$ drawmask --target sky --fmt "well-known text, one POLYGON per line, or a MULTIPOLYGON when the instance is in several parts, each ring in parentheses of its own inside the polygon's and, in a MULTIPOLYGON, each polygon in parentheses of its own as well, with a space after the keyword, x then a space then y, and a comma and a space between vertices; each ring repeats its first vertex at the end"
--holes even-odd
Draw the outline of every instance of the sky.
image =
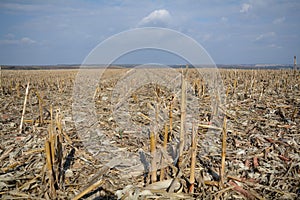
MULTIPOLYGON (((0 0, 0 65, 45 65, 68 64, 80 64, 98 44, 119 33, 137 28, 150 27, 160 27, 174 30, 186 35, 200 44, 217 64, 255 64, 259 63, 280 64, 292 64, 294 55, 300 59, 300 0, 194 0, 146 1, 142 0, 138 1, 120 0, 115 1, 77 0, 0 0)), ((181 58, 168 52, 149 50, 134 51, 121 56, 114 62, 118 63, 153 63, 174 64, 186 62, 181 58)))

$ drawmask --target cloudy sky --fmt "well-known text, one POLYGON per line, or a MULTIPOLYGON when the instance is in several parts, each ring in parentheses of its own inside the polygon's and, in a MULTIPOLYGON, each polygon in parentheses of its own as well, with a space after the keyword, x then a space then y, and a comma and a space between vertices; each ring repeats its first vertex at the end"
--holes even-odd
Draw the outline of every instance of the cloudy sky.
MULTIPOLYGON (((176 30, 192 38, 204 47, 216 63, 227 64, 281 63, 286 64, 292 63, 294 54, 300 59, 300 0, 227 0, 155 1, 122 1, 68 0, 57 1, 47 0, 43 1, 37 0, 0 0, 0 64, 65 64, 82 63, 91 50, 101 42, 115 34, 135 28, 150 27, 161 27, 176 30)), ((180 62, 175 56, 164 53, 145 51, 132 53, 122 57, 118 61, 128 63, 162 62, 166 64, 180 62)))

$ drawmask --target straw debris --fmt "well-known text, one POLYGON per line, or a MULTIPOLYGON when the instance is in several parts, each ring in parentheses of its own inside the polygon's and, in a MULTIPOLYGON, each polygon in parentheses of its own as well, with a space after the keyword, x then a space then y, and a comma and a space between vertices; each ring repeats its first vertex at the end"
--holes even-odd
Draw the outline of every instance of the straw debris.
MULTIPOLYGON (((88 138, 79 137, 72 114, 73 90, 77 71, 67 70, 45 71, 41 70, 23 71, 1 69, 0 112, 0 199, 165 199, 300 199, 300 88, 299 84, 300 74, 289 70, 220 70, 220 78, 224 87, 224 97, 211 95, 214 88, 210 86, 208 81, 211 75, 210 69, 203 69, 203 74, 197 74, 196 69, 187 69, 188 73, 177 70, 179 76, 172 84, 177 93, 157 83, 153 83, 140 87, 133 91, 127 90, 120 99, 120 103, 113 104, 115 86, 121 78, 132 73, 127 69, 108 69, 96 88, 91 89, 91 98, 95 103, 97 118, 97 123, 90 125, 96 133, 88 138), (120 112, 119 116, 112 113, 112 107, 120 112), (123 125, 118 122, 119 118, 128 120, 123 125), (126 112, 118 109, 124 108, 124 102, 128 104, 126 112), (196 116, 189 110, 197 110, 196 116)), ((163 69, 148 69, 154 76, 166 73, 163 69)))

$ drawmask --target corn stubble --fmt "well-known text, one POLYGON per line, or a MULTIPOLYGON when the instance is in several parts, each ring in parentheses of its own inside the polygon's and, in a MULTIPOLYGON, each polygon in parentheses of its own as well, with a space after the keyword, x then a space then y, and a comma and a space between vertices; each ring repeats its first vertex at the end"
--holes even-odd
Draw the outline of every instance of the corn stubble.
POLYGON ((119 76, 127 71, 123 69, 111 69, 106 72, 107 79, 96 88, 93 97, 100 117, 98 122, 104 127, 114 143, 136 153, 140 148, 151 154, 144 160, 149 163, 149 168, 135 178, 126 177, 116 168, 109 168, 90 154, 85 148, 81 140, 77 135, 71 113, 71 100, 76 71, 69 70, 49 71, 9 71, 1 69, 1 117, 0 126, 1 130, 0 163, 0 197, 4 199, 24 198, 29 199, 84 199, 96 197, 130 199, 134 198, 157 199, 234 199, 238 198, 255 199, 295 199, 300 197, 300 172, 299 141, 300 73, 289 70, 220 70, 227 102, 223 106, 219 100, 215 101, 214 109, 210 109, 211 101, 208 85, 201 76, 196 76, 194 70, 179 71, 182 75, 180 88, 182 92, 179 96, 157 85, 141 88, 132 95, 131 112, 138 113, 130 119, 136 123, 153 125, 147 140, 142 140, 125 132, 116 132, 116 123, 110 119, 109 104, 105 99, 111 95, 111 88, 115 85, 119 76), (192 90, 199 103, 198 123, 192 122, 192 129, 186 129, 187 90, 192 90), (211 116, 216 113, 221 113, 223 124, 211 124, 211 116), (154 108, 155 116, 153 122, 146 111, 154 108), (220 133, 209 140, 210 131, 220 133), (152 93, 151 98, 146 98, 146 93, 152 93), (166 117, 161 121, 163 113, 166 117), (174 144, 180 144, 174 148, 174 144))

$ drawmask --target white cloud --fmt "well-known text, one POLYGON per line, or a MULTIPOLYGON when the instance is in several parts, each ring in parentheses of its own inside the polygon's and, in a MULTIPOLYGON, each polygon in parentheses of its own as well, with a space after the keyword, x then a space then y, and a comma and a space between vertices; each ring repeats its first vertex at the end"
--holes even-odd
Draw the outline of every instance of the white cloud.
POLYGON ((247 13, 252 7, 252 5, 250 4, 244 3, 243 5, 242 3, 242 8, 240 10, 241 13, 247 13))
POLYGON ((147 16, 142 19, 138 24, 138 26, 152 26, 161 27, 165 27, 169 25, 171 21, 171 16, 168 10, 162 9, 158 10, 156 10, 152 12, 147 16))
POLYGON ((36 43, 36 41, 31 39, 27 37, 23 37, 20 41, 20 43, 25 44, 31 44, 36 43))
POLYGON ((259 41, 270 38, 275 36, 277 34, 274 32, 267 32, 269 33, 264 33, 259 35, 259 36, 256 37, 255 41, 259 41))
POLYGON ((281 18, 277 18, 273 20, 273 24, 280 24, 284 22, 285 21, 285 17, 279 17, 281 18))
POLYGON ((275 44, 271 44, 269 45, 268 46, 268 47, 278 49, 282 48, 282 47, 275 44))
POLYGON ((9 38, 1 40, 0 39, 0 44, 6 44, 10 45, 14 44, 18 45, 19 44, 32 44, 36 43, 36 41, 27 37, 24 37, 20 39, 13 39, 13 37, 9 38))
POLYGON ((3 3, 5 4, 0 4, 0 8, 7 10, 23 11, 26 12, 40 11, 43 10, 43 12, 46 8, 48 11, 49 7, 42 5, 29 4, 13 3, 3 3))

